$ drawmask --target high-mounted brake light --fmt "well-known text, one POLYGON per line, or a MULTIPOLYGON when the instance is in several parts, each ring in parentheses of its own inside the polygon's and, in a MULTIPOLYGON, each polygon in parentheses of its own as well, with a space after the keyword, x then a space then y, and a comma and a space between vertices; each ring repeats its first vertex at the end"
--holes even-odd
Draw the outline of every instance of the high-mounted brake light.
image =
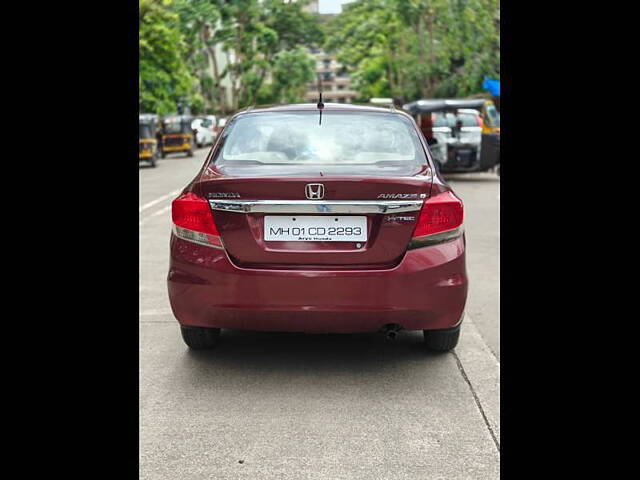
POLYGON ((452 192, 448 191, 435 195, 424 202, 418 221, 413 234, 412 243, 413 247, 431 245, 455 239, 462 234, 462 227, 464 214, 462 201, 455 196, 452 192))
POLYGON ((205 199, 190 192, 182 195, 172 202, 172 217, 174 228, 174 233, 177 237, 200 244, 219 248, 223 248, 221 238, 213 217, 213 213, 209 204, 205 199))

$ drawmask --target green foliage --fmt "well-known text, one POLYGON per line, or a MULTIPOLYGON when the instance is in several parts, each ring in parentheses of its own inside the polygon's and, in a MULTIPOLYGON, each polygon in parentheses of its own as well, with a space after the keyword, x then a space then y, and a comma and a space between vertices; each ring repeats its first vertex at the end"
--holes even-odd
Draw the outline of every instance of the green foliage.
POLYGON ((184 55, 186 47, 178 25, 178 16, 169 10, 170 0, 140 0, 139 51, 140 55, 139 70, 139 108, 141 112, 152 112, 163 114, 175 112, 177 107, 177 103, 183 99, 190 101, 193 93, 193 78, 184 61, 184 55))
POLYGON ((343 5, 343 13, 326 22, 301 10, 306 1, 265 0, 140 0, 140 110, 162 114, 174 112, 178 102, 188 102, 193 113, 227 113, 251 104, 303 101, 307 82, 314 80, 314 59, 305 51, 307 46, 324 45, 325 49, 336 52, 339 60, 352 72, 354 88, 359 92, 358 101, 366 101, 372 97, 402 97, 406 99, 435 96, 464 96, 479 92, 485 74, 499 79, 499 0, 359 0, 343 5))
POLYGON ((307 53, 303 48, 297 48, 289 51, 283 51, 277 54, 274 59, 273 70, 273 95, 272 99, 273 103, 292 103, 301 102, 304 98, 307 83, 314 81, 315 77, 315 62, 307 53))
POLYGON ((351 68, 355 87, 360 93, 361 101, 373 96, 400 97, 407 100, 423 97, 465 96, 482 91, 481 85, 485 74, 499 79, 500 68, 499 38, 499 0, 357 0, 342 7, 344 12, 329 23, 325 48, 336 52, 339 60, 351 68))
POLYGON ((196 80, 194 92, 191 96, 192 109, 197 106, 208 112, 219 111, 225 113, 262 100, 273 100, 281 97, 292 98, 301 89, 303 84, 293 84, 308 77, 299 71, 303 62, 301 56, 305 52, 297 49, 302 45, 323 42, 323 34, 318 25, 318 18, 301 10, 305 1, 287 2, 280 0, 174 0, 170 8, 179 20, 178 25, 185 47, 182 53, 189 70, 196 80), (296 76, 282 85, 270 85, 284 61, 292 62, 296 69, 296 76), (283 51, 292 54, 282 56, 283 51))
POLYGON ((233 86, 230 107, 234 109, 247 105, 256 103, 258 99, 275 98, 283 96, 290 98, 294 91, 299 90, 304 84, 293 85, 292 81, 298 80, 304 82, 305 75, 297 74, 294 80, 289 80, 285 85, 270 87, 265 85, 265 81, 276 74, 280 64, 285 61, 294 62, 296 66, 300 66, 300 55, 307 55, 297 47, 322 41, 322 33, 318 25, 318 19, 302 10, 303 2, 284 2, 280 0, 237 0, 230 2, 220 2, 221 23, 216 34, 216 41, 221 43, 225 51, 232 53, 232 60, 223 74, 228 76, 233 86), (281 54, 290 50, 295 52, 290 56, 281 54))

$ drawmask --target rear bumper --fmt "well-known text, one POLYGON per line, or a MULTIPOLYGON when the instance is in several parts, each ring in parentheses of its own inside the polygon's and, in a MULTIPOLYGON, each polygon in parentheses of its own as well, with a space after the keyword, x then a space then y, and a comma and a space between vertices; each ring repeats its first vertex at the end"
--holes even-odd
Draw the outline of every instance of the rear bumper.
POLYGON ((386 324, 395 323, 408 330, 445 329, 458 325, 463 315, 468 286, 466 273, 464 237, 442 244, 408 251, 397 267, 386 270, 336 271, 309 271, 248 269, 234 266, 224 250, 198 245, 172 236, 168 289, 171 307, 176 318, 182 325, 244 330, 349 333, 378 331, 386 324))

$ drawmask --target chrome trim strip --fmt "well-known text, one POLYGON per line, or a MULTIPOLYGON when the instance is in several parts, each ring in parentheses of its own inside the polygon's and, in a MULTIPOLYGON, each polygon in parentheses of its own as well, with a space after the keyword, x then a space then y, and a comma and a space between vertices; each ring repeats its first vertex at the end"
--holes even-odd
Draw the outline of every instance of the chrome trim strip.
POLYGON ((305 213, 356 214, 380 214, 410 212, 421 210, 424 200, 398 201, 390 201, 368 200, 359 201, 355 200, 220 200, 209 200, 210 205, 213 210, 229 211, 239 213, 273 213, 277 214, 294 213, 300 214, 305 213))
POLYGON ((463 234, 464 230, 462 226, 452 230, 431 235, 413 238, 409 244, 407 250, 409 250, 426 247, 443 243, 457 239, 463 234))

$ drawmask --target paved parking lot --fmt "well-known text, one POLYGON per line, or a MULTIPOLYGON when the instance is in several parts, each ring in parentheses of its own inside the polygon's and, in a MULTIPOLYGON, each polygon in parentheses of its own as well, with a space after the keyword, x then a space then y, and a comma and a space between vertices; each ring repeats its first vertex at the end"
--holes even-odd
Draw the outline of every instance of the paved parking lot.
POLYGON ((140 479, 494 479, 498 479, 500 455, 499 400, 500 350, 499 346, 500 182, 494 173, 452 175, 448 179, 465 203, 470 290, 466 317, 459 346, 451 354, 428 354, 422 347, 422 333, 403 332, 391 343, 379 335, 315 335, 237 332, 223 331, 220 346, 209 352, 189 352, 183 343, 169 306, 166 290, 170 225, 170 202, 199 170, 207 150, 203 148, 191 159, 178 154, 159 161, 156 169, 140 167, 140 479))

